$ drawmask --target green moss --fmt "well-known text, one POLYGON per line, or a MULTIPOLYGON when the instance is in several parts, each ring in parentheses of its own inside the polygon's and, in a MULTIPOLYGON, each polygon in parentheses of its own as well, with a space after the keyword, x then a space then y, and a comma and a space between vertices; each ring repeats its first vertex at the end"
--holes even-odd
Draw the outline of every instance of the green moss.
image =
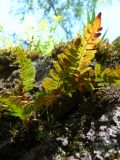
POLYGON ((106 112, 107 112, 114 108, 115 106, 120 105, 120 87, 118 86, 108 86, 108 87, 101 89, 103 88, 100 88, 95 92, 90 95, 90 96, 83 98, 83 103, 81 107, 80 108, 81 112, 86 113, 87 113, 87 115, 91 114, 93 117, 98 119, 99 117, 100 116, 106 112))
MULTIPOLYGON (((23 48, 21 47, 15 46, 17 47, 12 47, 1 49, 0 50, 0 59, 3 59, 1 60, 6 61, 13 65, 17 65, 16 58, 17 55, 19 51, 18 48, 22 48, 21 49, 23 48)), ((33 60, 39 57, 39 53, 38 53, 34 51, 25 50, 23 49, 26 53, 26 56, 31 59, 33 60)))
POLYGON ((2 59, 2 60, 10 62, 11 64, 15 64, 15 61, 17 52, 17 48, 15 47, 13 47, 15 48, 12 47, 8 48, 0 49, 0 59, 2 59))
POLYGON ((115 67, 113 66, 120 64, 120 40, 118 39, 117 41, 117 39, 111 44, 107 41, 109 40, 101 41, 98 47, 98 50, 96 54, 96 61, 101 64, 105 66, 111 67, 115 67))

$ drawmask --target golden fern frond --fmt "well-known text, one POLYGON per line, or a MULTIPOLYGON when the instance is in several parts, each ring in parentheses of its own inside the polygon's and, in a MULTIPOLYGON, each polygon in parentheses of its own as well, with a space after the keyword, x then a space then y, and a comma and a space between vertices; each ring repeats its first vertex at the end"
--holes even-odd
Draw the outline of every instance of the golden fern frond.
POLYGON ((90 85, 93 89, 93 86, 91 86, 90 79, 87 78, 85 73, 93 69, 90 67, 91 61, 94 57, 96 52, 96 45, 99 41, 100 32, 102 28, 101 27, 101 14, 100 12, 93 22, 93 24, 88 24, 83 30, 83 38, 79 33, 77 39, 73 39, 69 44, 63 51, 62 53, 58 54, 58 62, 56 61, 55 60, 53 64, 54 68, 55 69, 51 69, 50 72, 50 77, 46 77, 43 81, 42 85, 48 93, 50 91, 59 89, 60 92, 65 92, 70 94, 72 92, 83 85, 88 86, 85 88, 89 88, 90 85), (89 83, 89 87, 88 85, 89 83))
POLYGON ((90 64, 92 59, 94 58, 96 51, 96 46, 100 39, 99 38, 100 34, 101 35, 100 31, 102 30, 101 23, 101 14, 100 12, 93 22, 93 24, 88 24, 83 30, 83 39, 81 35, 77 35, 81 38, 81 44, 82 44, 79 48, 79 68, 80 74, 83 74, 88 71, 92 69, 93 68, 89 67, 90 64))
POLYGON ((50 91, 55 90, 59 88, 61 88, 59 87, 63 84, 62 83, 60 75, 62 71, 62 69, 60 65, 59 66, 59 62, 58 64, 55 60, 53 63, 54 67, 54 71, 53 69, 50 70, 50 74, 51 78, 50 77, 46 77, 43 81, 42 86, 47 90, 45 91, 50 91))

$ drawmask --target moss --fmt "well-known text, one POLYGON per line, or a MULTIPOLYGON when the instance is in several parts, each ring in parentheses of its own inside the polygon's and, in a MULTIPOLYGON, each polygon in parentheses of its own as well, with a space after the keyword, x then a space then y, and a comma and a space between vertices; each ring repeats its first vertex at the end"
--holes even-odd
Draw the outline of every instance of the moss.
POLYGON ((38 52, 33 51, 25 50, 21 47, 15 46, 17 47, 12 47, 1 49, 0 50, 0 79, 4 79, 5 80, 9 78, 7 77, 10 77, 14 71, 19 69, 17 58, 17 55, 19 55, 19 48, 21 48, 26 55, 26 57, 32 60, 33 62, 36 59, 38 59, 40 55, 38 52))
POLYGON ((117 49, 120 51, 120 36, 116 38, 112 43, 112 45, 113 43, 116 48, 117 49))
POLYGON ((116 106, 120 104, 120 87, 118 86, 109 86, 103 89, 99 89, 90 95, 91 96, 85 97, 83 98, 83 102, 81 106, 80 107, 80 111, 88 115, 92 115, 93 118, 98 119, 103 114, 111 110, 116 106))
MULTIPOLYGON (((17 47, 12 47, 1 49, 0 50, 0 60, 10 63, 12 65, 17 65, 16 58, 17 53, 18 55, 18 47, 16 46, 17 47)), ((25 50, 27 57, 32 59, 33 60, 39 57, 39 53, 38 53, 34 51, 25 50)))
POLYGON ((95 56, 97 62, 105 66, 110 67, 114 67, 116 65, 120 64, 120 40, 118 39, 116 39, 111 45, 108 41, 108 40, 103 41, 102 40, 98 46, 98 50, 96 54, 96 58, 95 56))

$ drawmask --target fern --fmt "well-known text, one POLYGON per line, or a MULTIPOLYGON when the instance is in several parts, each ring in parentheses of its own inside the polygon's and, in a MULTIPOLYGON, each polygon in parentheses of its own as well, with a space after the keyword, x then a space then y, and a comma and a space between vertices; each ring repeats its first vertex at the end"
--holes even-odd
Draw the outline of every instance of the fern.
POLYGON ((108 84, 114 85, 115 84, 119 85, 120 87, 120 65, 116 66, 114 69, 106 68, 104 70, 100 64, 96 64, 95 69, 95 80, 97 84, 97 86, 104 86, 108 84))
POLYGON ((97 17, 83 29, 83 36, 78 34, 77 38, 69 42, 67 46, 63 49, 62 53, 58 54, 57 61, 53 61, 53 68, 49 71, 50 76, 43 79, 42 84, 43 88, 40 92, 35 95, 35 98, 30 98, 30 91, 33 87, 35 79, 35 68, 30 59, 26 58, 26 52, 18 46, 17 50, 17 54, 18 53, 16 58, 20 69, 19 71, 20 79, 18 80, 19 84, 12 91, 11 95, 3 95, 0 99, 1 106, 0 110, 7 110, 10 114, 18 117, 22 120, 25 121, 29 120, 31 116, 37 114, 38 110, 43 109, 44 105, 47 109, 50 105, 51 106, 63 95, 67 95, 71 97, 73 93, 78 90, 81 92, 88 91, 92 92, 96 88, 100 86, 104 86, 108 84, 116 84, 120 85, 120 66, 117 66, 113 69, 107 68, 103 69, 98 63, 95 67, 92 64, 92 60, 93 60, 97 51, 96 48, 97 45, 100 40, 99 37, 101 35, 100 31, 102 30, 101 25, 101 13, 99 13, 97 17))
POLYGON ((54 91, 49 92, 46 94, 45 90, 40 90, 40 92, 37 92, 35 95, 34 105, 35 107, 35 114, 39 113, 37 112, 41 110, 45 110, 49 107, 52 107, 58 100, 59 97, 60 99, 59 93, 58 95, 57 90, 52 90, 54 91))
POLYGON ((9 114, 13 116, 18 117, 23 121, 25 121, 23 122, 27 121, 33 112, 33 106, 29 104, 25 103, 27 104, 23 103, 26 101, 22 101, 21 97, 11 96, 2 96, 1 98, 0 96, 1 109, 0 107, 1 112, 2 110, 4 111, 5 109, 8 113, 9 111, 9 114))
MULTIPOLYGON (((97 88, 101 86, 112 85, 116 84, 120 85, 120 70, 119 66, 115 67, 115 69, 106 68, 104 69, 98 64, 94 67, 95 66, 91 65, 96 53, 97 52, 96 47, 100 40, 99 37, 101 35, 100 31, 102 30, 101 23, 101 13, 99 13, 97 17, 94 19, 93 23, 89 23, 83 30, 83 35, 82 37, 79 33, 77 38, 72 40, 67 47, 64 48, 62 53, 58 54, 57 59, 58 57, 58 61, 54 61, 53 64, 54 68, 50 70, 50 77, 46 77, 43 81, 42 85, 43 87, 46 91, 46 95, 50 95, 52 96, 52 100, 53 102, 57 99, 63 94, 64 95, 65 94, 72 97, 72 93, 78 90, 81 92, 88 91, 92 92, 95 88, 97 88)), ((52 103, 48 101, 49 105, 52 103)))
POLYGON ((9 90, 9 94, 7 94, 6 90, 5 90, 0 98, 0 104, 1 102, 0 110, 7 110, 9 114, 13 115, 14 116, 19 117, 22 121, 26 122, 25 121, 29 120, 31 116, 34 112, 34 105, 29 92, 33 87, 35 79, 35 68, 30 59, 25 56, 27 56, 25 51, 22 48, 18 47, 17 46, 17 51, 16 60, 20 69, 19 71, 20 79, 18 79, 19 84, 18 85, 16 84, 15 88, 9 90))
POLYGON ((23 85, 24 92, 27 92, 32 89, 34 84, 35 78, 35 68, 30 59, 26 57, 26 53, 25 52, 22 48, 19 47, 17 48, 18 52, 17 56, 16 58, 20 69, 19 74, 20 72, 20 78, 19 83, 23 85))
POLYGON ((42 84, 45 89, 47 92, 51 92, 53 90, 59 90, 58 94, 64 93, 70 95, 68 96, 72 96, 72 92, 76 91, 79 87, 80 91, 83 87, 83 86, 89 90, 93 90, 94 89, 91 82, 86 73, 92 70, 92 67, 90 67, 91 61, 94 57, 96 52, 96 45, 99 41, 100 32, 102 28, 101 27, 101 13, 99 13, 99 14, 95 19, 93 22, 93 24, 88 24, 83 30, 83 37, 79 34, 78 33, 78 38, 73 40, 72 41, 68 48, 64 49, 63 53, 59 54, 58 57, 58 62, 56 61, 53 62, 54 69, 51 69, 50 72, 50 77, 47 77, 44 79, 42 84), (90 85, 91 87, 91 88, 89 87, 90 85))

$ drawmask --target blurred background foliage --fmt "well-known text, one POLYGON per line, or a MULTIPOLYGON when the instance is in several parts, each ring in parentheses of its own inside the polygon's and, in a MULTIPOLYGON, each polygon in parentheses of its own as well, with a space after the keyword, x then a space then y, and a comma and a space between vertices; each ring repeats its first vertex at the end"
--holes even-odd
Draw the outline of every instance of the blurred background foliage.
POLYGON ((15 4, 14 2, 11 10, 11 11, 13 14, 18 16, 19 14, 20 19, 23 20, 25 19, 26 15, 30 15, 31 14, 35 16, 39 16, 40 18, 39 20, 47 19, 49 23, 52 23, 53 17, 55 17, 54 20, 59 23, 58 24, 61 28, 67 38, 72 38, 73 36, 74 28, 75 30, 77 25, 78 29, 79 30, 80 30, 85 20, 84 21, 85 16, 84 15, 86 14, 87 10, 90 12, 92 11, 93 7, 97 7, 98 5, 105 4, 112 4, 112 0, 60 0, 62 1, 56 0, 17 0, 15 4), (81 25, 78 25, 79 24, 81 25))
POLYGON ((60 0, 62 1, 56 0, 14 0, 11 6, 10 14, 15 18, 19 19, 23 26, 24 32, 18 35, 15 33, 11 35, 7 34, 7 39, 4 35, 4 29, 1 24, 1 27, 0 25, 1 42, 1 46, 4 47, 8 47, 16 45, 21 45, 25 48, 39 52, 49 55, 51 51, 54 47, 57 43, 58 44, 63 41, 67 41, 69 39, 73 38, 77 32, 81 31, 81 30, 86 22, 87 12, 87 10, 91 16, 92 12, 92 9, 97 7, 102 4, 112 4, 112 0, 60 0))

